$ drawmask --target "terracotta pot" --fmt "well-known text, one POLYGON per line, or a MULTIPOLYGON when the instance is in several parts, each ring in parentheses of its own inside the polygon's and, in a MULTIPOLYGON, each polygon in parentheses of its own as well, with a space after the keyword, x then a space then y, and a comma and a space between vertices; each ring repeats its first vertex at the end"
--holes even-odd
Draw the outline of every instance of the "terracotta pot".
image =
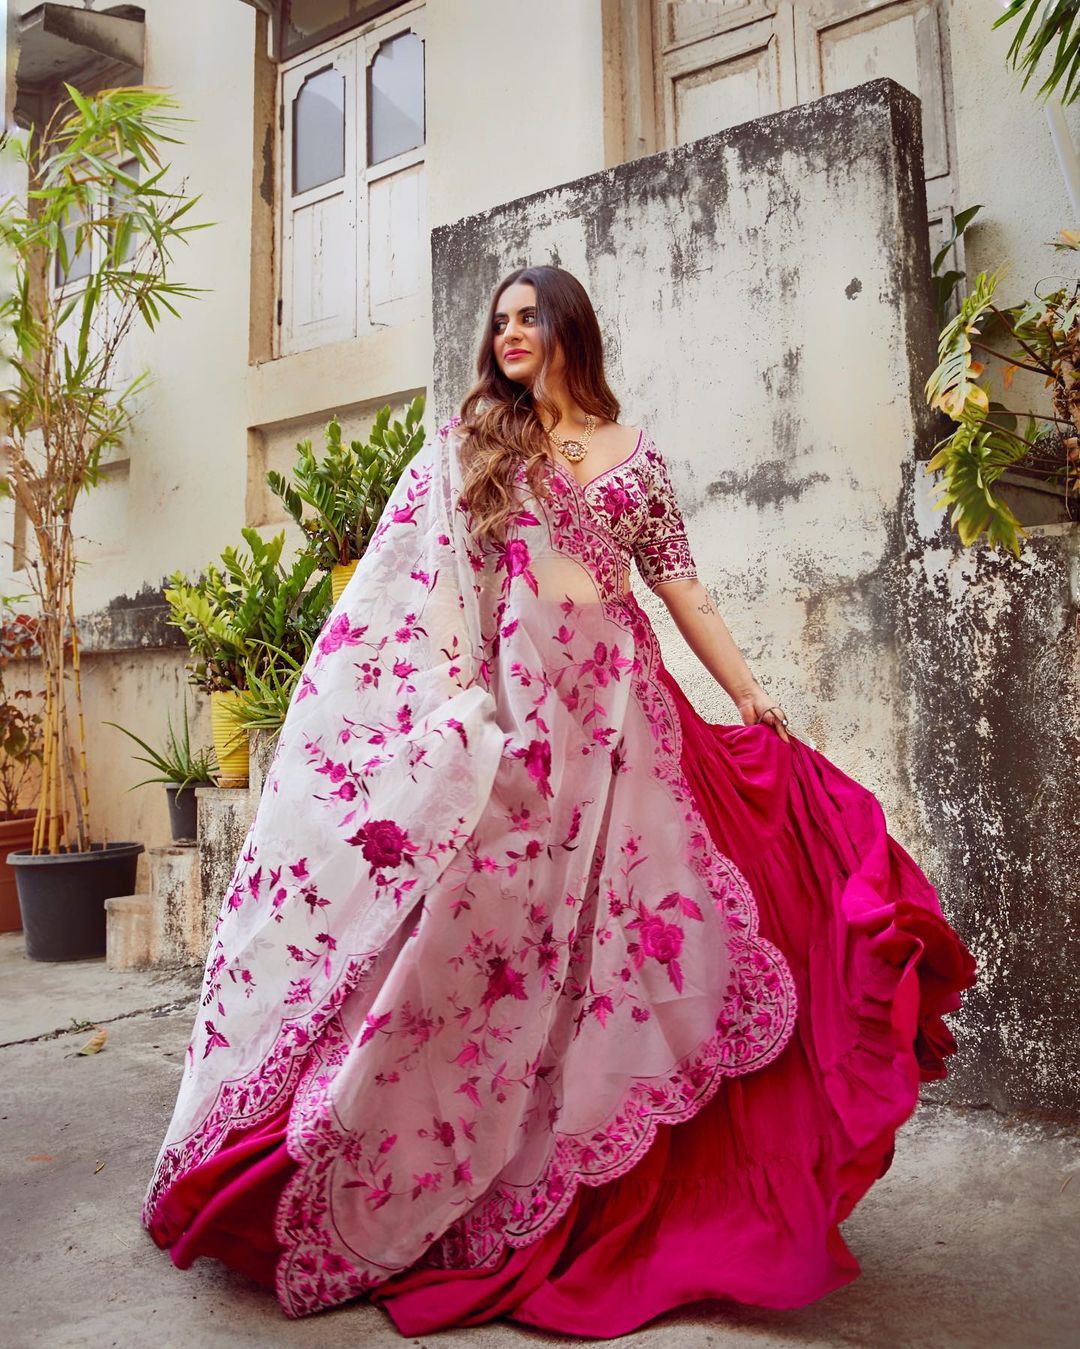
POLYGON ((8 851, 29 849, 32 845, 36 809, 31 808, 18 812, 14 818, 0 821, 0 932, 20 931, 22 927, 15 872, 11 865, 5 860, 8 851))

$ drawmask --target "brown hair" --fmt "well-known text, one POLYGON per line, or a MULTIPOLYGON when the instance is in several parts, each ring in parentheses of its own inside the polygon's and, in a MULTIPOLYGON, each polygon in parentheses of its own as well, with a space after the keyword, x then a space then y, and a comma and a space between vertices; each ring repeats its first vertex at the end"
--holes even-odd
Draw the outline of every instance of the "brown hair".
POLYGON ((558 340, 565 357, 565 380, 570 395, 584 411, 605 420, 617 420, 620 405, 605 379, 601 331, 591 300, 580 280, 559 267, 545 265, 518 269, 505 276, 492 293, 477 357, 477 379, 460 404, 464 476, 462 496, 468 502, 474 532, 481 538, 502 538, 506 521, 519 504, 513 488, 514 472, 523 462, 529 489, 541 498, 549 441, 538 412, 543 410, 552 424, 558 419, 559 409, 548 394, 545 382, 558 340), (534 286, 536 293, 536 319, 533 331, 541 333, 541 364, 530 388, 504 376, 494 356, 494 317, 501 293, 515 282, 534 286))

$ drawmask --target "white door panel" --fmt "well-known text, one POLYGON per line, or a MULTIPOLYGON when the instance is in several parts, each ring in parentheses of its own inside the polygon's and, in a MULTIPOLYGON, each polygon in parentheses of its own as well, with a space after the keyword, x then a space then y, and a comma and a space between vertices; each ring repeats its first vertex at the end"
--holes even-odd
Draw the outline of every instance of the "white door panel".
MULTIPOLYGON (((725 31, 716 32, 692 42, 677 41, 669 25, 659 36, 658 92, 661 102, 666 145, 681 144, 793 105, 796 100, 793 36, 789 3, 778 3, 768 7, 774 12, 745 23, 748 14, 760 15, 765 5, 721 6, 728 21, 725 31)), ((677 31, 680 38, 685 38, 686 25, 677 31)))
POLYGON ((392 323, 412 317, 422 278, 423 249, 427 241, 425 224, 426 202, 425 164, 421 161, 375 180, 370 187, 369 267, 370 285, 370 319, 372 323, 392 323))
POLYGON ((955 206, 951 146, 946 0, 716 0, 715 4, 652 0, 651 15, 655 96, 661 148, 682 144, 737 124, 886 76, 914 92, 921 100, 928 217, 933 239, 948 229, 955 206))
POLYGON ((796 41, 800 70, 800 96, 805 100, 840 91, 886 75, 918 96, 922 103, 925 170, 929 179, 949 172, 946 97, 943 76, 942 43, 939 0, 810 0, 796 8, 796 41))

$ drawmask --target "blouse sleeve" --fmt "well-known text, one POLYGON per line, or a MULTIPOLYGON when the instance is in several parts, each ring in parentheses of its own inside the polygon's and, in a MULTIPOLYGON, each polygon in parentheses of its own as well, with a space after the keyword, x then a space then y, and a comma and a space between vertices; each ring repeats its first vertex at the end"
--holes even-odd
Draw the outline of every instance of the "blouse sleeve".
POLYGON ((659 450, 652 443, 643 458, 642 474, 648 503, 647 518, 634 543, 634 560, 641 577, 651 589, 666 581, 697 577, 697 571, 683 519, 665 461, 659 450))

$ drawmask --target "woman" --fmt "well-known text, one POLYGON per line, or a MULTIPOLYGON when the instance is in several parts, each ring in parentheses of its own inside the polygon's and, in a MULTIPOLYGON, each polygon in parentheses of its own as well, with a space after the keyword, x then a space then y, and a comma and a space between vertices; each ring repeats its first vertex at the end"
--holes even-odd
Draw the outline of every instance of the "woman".
POLYGON ((566 1333, 615 1337, 680 1304, 714 1297, 779 1308, 803 1305, 854 1279, 860 1271, 837 1226, 892 1161, 894 1133, 916 1107, 919 1081, 942 1077, 956 1042, 942 1020, 976 978, 973 957, 943 917, 930 882, 888 832, 877 799, 795 735, 784 712, 752 676, 700 580, 663 456, 646 427, 625 427, 604 376, 599 323, 581 283, 554 266, 513 271, 492 295, 474 388, 403 472, 359 568, 326 623, 295 692, 256 813, 222 905, 176 1107, 144 1207, 144 1223, 181 1268, 210 1254, 275 1288, 286 1314, 297 1317, 366 1294, 408 1335, 503 1317, 566 1333), (630 561, 735 704, 741 724, 708 724, 665 668, 651 623, 630 589, 630 561))

